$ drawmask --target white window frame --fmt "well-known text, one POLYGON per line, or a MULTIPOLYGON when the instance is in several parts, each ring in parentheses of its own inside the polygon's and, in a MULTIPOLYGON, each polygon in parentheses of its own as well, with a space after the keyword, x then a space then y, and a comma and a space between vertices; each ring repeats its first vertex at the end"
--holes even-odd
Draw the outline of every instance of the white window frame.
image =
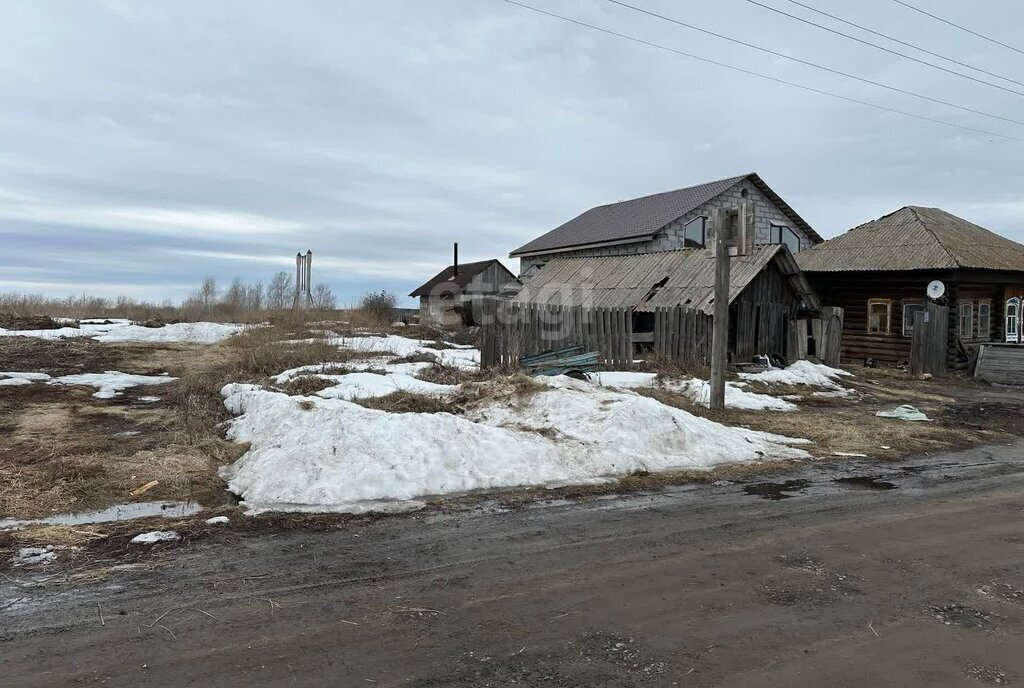
POLYGON ((889 335, 891 332, 891 311, 892 303, 891 299, 873 298, 868 300, 867 311, 867 333, 877 335, 889 335), (880 330, 876 332, 872 331, 871 324, 872 306, 881 305, 886 306, 885 327, 884 331, 880 330))
POLYGON ((1012 297, 1006 301, 1005 321, 1005 340, 1008 342, 1017 342, 1021 339, 1020 334, 1021 314, 1022 300, 1018 297, 1012 297), (1011 319, 1010 310, 1012 306, 1014 309, 1014 314, 1012 320, 1013 324, 1013 328, 1011 331, 1011 319))
POLYGON ((988 340, 991 339, 991 299, 983 299, 977 301, 977 338, 988 340), (983 326, 982 309, 985 308, 984 327, 983 326))
POLYGON ((924 304, 919 301, 908 301, 902 303, 902 330, 903 336, 908 337, 912 336, 913 326, 913 317, 908 318, 907 308, 912 306, 918 308, 923 312, 925 308, 924 304))
POLYGON ((974 302, 971 300, 958 301, 958 335, 962 338, 972 338, 974 334, 974 302), (965 308, 966 310, 966 319, 967 327, 965 333, 965 308))
POLYGON ((687 230, 690 225, 698 221, 701 221, 700 229, 701 233, 700 247, 706 247, 707 241, 707 216, 697 216, 683 224, 683 248, 695 248, 686 245, 687 235, 687 230))
POLYGON ((802 240, 799 234, 787 225, 769 222, 769 243, 773 245, 784 245, 790 248, 790 252, 795 254, 801 250, 802 246, 802 240), (783 232, 787 232, 795 239, 796 245, 796 251, 792 250, 783 240, 783 232))

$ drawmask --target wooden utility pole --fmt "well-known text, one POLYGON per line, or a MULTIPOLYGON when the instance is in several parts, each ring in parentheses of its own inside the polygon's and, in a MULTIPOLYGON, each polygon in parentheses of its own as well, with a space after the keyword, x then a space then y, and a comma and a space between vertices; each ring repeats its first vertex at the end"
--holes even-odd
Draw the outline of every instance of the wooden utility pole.
POLYGON ((713 329, 710 387, 710 409, 721 410, 725 408, 725 372, 728 354, 730 262, 730 250, 732 243, 732 213, 727 208, 714 208, 711 214, 715 240, 714 246, 715 278, 713 329))

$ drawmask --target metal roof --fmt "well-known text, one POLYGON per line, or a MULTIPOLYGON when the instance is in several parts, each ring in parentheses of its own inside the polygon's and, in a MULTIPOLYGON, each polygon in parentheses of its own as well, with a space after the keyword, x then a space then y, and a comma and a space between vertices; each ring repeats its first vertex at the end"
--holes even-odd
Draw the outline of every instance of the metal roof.
POLYGON ((858 226, 841 235, 798 254, 797 261, 803 270, 809 272, 924 270, 961 268, 1024 271, 1024 246, 938 208, 907 206, 885 216, 858 226))
MULTIPOLYGON (((589 307, 630 307, 638 311, 653 311, 656 307, 683 305, 713 315, 714 285, 714 260, 707 249, 686 249, 682 250, 632 255, 550 259, 511 301, 521 303, 544 303, 554 305, 581 305, 589 307)), ((768 264, 775 262, 794 288, 812 310, 820 307, 820 303, 792 256, 782 245, 758 246, 749 255, 732 259, 730 275, 730 304, 768 264)))
POLYGON ((454 266, 450 265, 408 295, 412 297, 430 295, 433 289, 440 284, 453 285, 460 290, 466 286, 475 276, 484 271, 495 262, 500 268, 512 278, 515 276, 497 259, 467 263, 460 263, 458 267, 458 274, 455 275, 454 266))
POLYGON ((605 244, 647 240, 667 225, 723 193, 741 181, 748 179, 814 241, 821 242, 822 238, 779 196, 754 172, 685 188, 595 207, 511 252, 510 258, 534 253, 605 244))

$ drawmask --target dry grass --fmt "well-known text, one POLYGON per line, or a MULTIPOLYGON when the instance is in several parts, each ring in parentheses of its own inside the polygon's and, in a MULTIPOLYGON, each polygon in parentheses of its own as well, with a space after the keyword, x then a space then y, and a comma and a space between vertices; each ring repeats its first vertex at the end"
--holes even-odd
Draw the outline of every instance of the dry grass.
POLYGON ((484 381, 495 377, 489 371, 469 370, 446 365, 435 362, 432 366, 425 368, 416 374, 417 378, 437 384, 456 385, 467 383, 484 381))
MULTIPOLYGON (((300 375, 277 387, 289 395, 306 396, 311 396, 322 390, 335 385, 334 381, 315 375, 300 375)), ((334 373, 337 374, 344 374, 344 371, 334 373)))
MULTIPOLYGON (((861 453, 880 458, 897 458, 908 454, 956 448, 996 439, 995 430, 980 430, 946 426, 940 423, 913 423, 875 417, 878 405, 839 399, 814 398, 816 403, 799 402, 800 409, 792 412, 766 413, 732 409, 713 411, 680 395, 661 388, 639 388, 634 391, 664 403, 720 423, 810 440, 812 444, 807 448, 812 454, 831 455, 835 452, 861 453), (882 445, 890 448, 882 451, 882 445)), ((941 406, 925 409, 934 417, 942 414, 941 406)))
POLYGON ((367 408, 385 411, 392 413, 441 413, 462 414, 464 410, 459 403, 448 398, 414 393, 403 390, 399 390, 383 396, 358 399, 354 402, 367 408))

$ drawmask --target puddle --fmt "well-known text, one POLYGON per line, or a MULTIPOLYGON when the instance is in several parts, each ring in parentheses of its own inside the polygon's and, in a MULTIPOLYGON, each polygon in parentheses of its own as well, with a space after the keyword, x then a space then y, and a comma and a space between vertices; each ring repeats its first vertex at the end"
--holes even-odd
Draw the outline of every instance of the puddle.
POLYGON ((833 482, 850 489, 861 490, 885 490, 898 489, 897 485, 891 482, 885 481, 876 476, 853 476, 855 477, 834 478, 833 482))
POLYGON ((798 495, 792 493, 800 492, 811 485, 811 481, 804 479, 796 479, 778 483, 767 482, 750 484, 743 487, 744 492, 748 495, 759 496, 765 499, 778 500, 793 497, 798 495))
POLYGON ((46 518, 21 520, 17 519, 0 519, 0 531, 19 528, 30 525, 83 525, 114 522, 154 516, 173 518, 188 516, 200 512, 202 508, 198 503, 190 501, 186 502, 175 502, 160 501, 156 502, 143 502, 123 504, 96 511, 61 514, 46 518))

